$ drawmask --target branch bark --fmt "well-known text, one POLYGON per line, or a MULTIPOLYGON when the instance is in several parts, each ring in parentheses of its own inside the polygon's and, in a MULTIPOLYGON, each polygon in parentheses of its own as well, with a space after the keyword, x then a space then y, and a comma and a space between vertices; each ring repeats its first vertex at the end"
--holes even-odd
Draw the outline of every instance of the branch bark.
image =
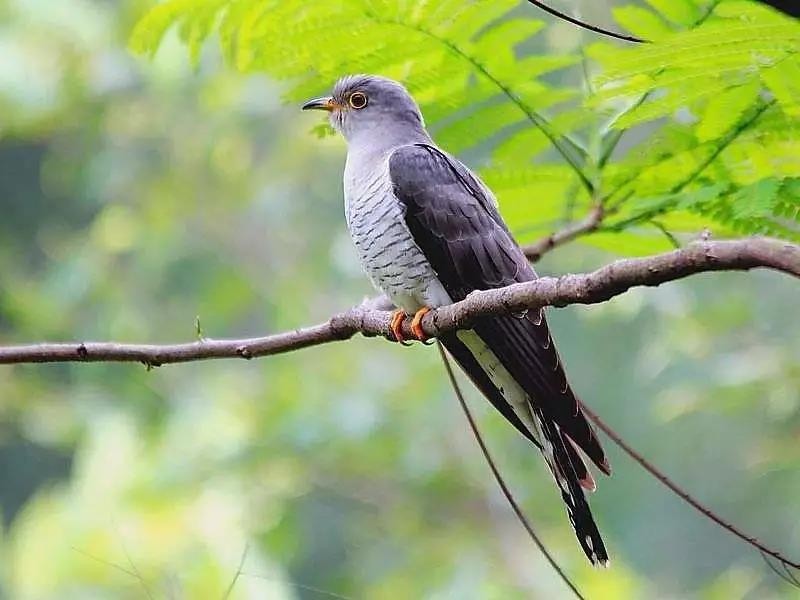
MULTIPOLYGON (((768 268, 800 278, 800 246, 781 240, 766 238, 751 238, 731 241, 702 241, 674 251, 644 258, 618 260, 590 273, 547 277, 498 289, 473 292, 463 301, 431 311, 422 321, 423 330, 432 338, 444 332, 468 327, 475 318, 488 315, 516 313, 548 306, 562 307, 572 304, 589 304, 602 303, 634 287, 655 286, 701 272, 749 270, 755 268, 768 268)), ((98 342, 48 343, 0 347, 0 364, 63 362, 139 362, 151 367, 172 363, 222 358, 253 358, 282 353, 350 338, 356 334, 390 337, 390 312, 365 304, 335 316, 324 323, 264 337, 226 340, 206 339, 191 343, 163 345, 98 342)), ((407 336, 413 339, 408 322, 405 323, 407 336)))
POLYGON ((527 245, 522 248, 527 258, 532 262, 537 262, 544 254, 557 247, 567 243, 581 236, 595 231, 601 223, 605 215, 603 204, 597 204, 588 214, 585 218, 571 225, 553 233, 531 244, 527 245))

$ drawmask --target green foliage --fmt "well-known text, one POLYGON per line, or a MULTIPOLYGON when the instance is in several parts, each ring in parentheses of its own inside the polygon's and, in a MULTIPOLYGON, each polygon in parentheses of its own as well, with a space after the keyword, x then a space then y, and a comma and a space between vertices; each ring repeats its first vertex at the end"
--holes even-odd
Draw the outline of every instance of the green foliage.
MULTIPOLYGON (((446 146, 456 152, 479 146, 507 143, 522 147, 520 152, 510 157, 507 144, 500 155, 513 167, 524 164, 547 145, 538 144, 525 147, 533 129, 557 140, 564 152, 574 152, 568 141, 559 140, 540 113, 557 108, 580 93, 572 86, 546 84, 541 77, 579 62, 576 55, 539 55, 521 51, 545 25, 540 21, 506 16, 517 7, 517 0, 399 2, 395 0, 339 2, 315 2, 313 8, 301 1, 271 3, 243 0, 209 3, 216 9, 223 53, 240 71, 262 70, 291 82, 285 98, 294 102, 325 91, 343 73, 376 72, 403 80, 420 103, 429 126, 446 146)), ((131 39, 134 50, 155 53, 171 19, 183 38, 204 27, 206 11, 187 10, 182 0, 160 4, 139 23, 131 39)))
MULTIPOLYGON (((435 350, 358 339, 257 361, 212 361, 159 368, 108 364, 17 365, 0 367, 0 598, 377 598, 562 598, 567 594, 502 500, 447 386, 435 350), (244 549, 249 545, 246 562, 228 597, 244 549)), ((0 2, 0 340, 4 344, 45 340, 196 341, 198 314, 205 337, 256 336, 317 322, 371 294, 343 227, 341 197, 342 140, 305 135, 314 117, 274 101, 277 87, 267 76, 244 77, 218 64, 215 46, 201 43, 208 32, 226 47, 254 51, 261 21, 298 8, 268 1, 242 19, 223 19, 229 10, 247 11, 257 4, 191 1, 165 9, 160 27, 169 34, 154 60, 136 60, 124 45, 146 1, 59 2, 0 2), (205 16, 192 23, 177 15, 196 8, 205 16), (189 61, 179 36, 192 41, 196 62, 189 61)), ((629 294, 599 306, 551 311, 553 331, 574 385, 630 442, 723 516, 789 553, 800 544, 796 522, 800 451, 800 324, 794 280, 758 270, 750 274, 711 274, 629 294)), ((663 231, 726 231, 710 217, 720 203, 745 208, 739 219, 766 218, 788 228, 797 222, 796 117, 772 102, 772 94, 792 94, 796 79, 772 81, 758 92, 765 109, 683 190, 670 193, 727 138, 713 128, 699 140, 696 121, 649 122, 628 135, 603 168, 605 108, 584 105, 576 30, 562 24, 544 29, 517 45, 516 66, 527 69, 529 98, 547 92, 572 94, 571 100, 545 108, 520 102, 587 147, 587 159, 564 138, 563 145, 604 195, 639 174, 608 201, 610 226, 674 195, 686 203, 586 239, 598 248, 633 254, 671 248, 663 231)), ((593 570, 577 548, 552 479, 536 453, 469 385, 464 385, 490 447, 534 526, 587 598, 795 598, 797 592, 768 570, 759 556, 702 520, 611 447, 614 478, 601 480, 591 502, 613 557, 612 570, 593 570)), ((584 215, 593 196, 522 109, 520 120, 468 150, 465 156, 501 194, 503 213, 527 241, 584 215)), ((441 140, 451 124, 486 106, 518 106, 491 81, 470 69, 468 100, 458 77, 439 78, 438 57, 413 43, 394 52, 418 57, 417 92, 441 140)), ((608 260, 577 246, 547 255, 547 272, 583 271, 608 260)), ((650 1, 670 27, 687 26, 705 13, 692 2, 650 1)), ((496 23, 542 15, 522 4, 496 23)), ((762 108, 754 103, 730 121, 732 131, 762 108)), ((303 72, 284 85, 328 86, 303 72)), ((418 19, 425 8, 409 0, 404 17, 418 19)), ((442 4, 442 13, 425 19, 432 28, 455 4, 442 4)), ((691 112, 700 119, 705 100, 691 112)))
MULTIPOLYGON (((679 29, 660 38, 656 43, 634 48, 612 47, 606 44, 595 44, 589 52, 603 65, 603 71, 597 82, 601 87, 593 99, 593 105, 598 106, 610 100, 632 98, 658 90, 662 93, 620 117, 615 123, 616 127, 625 128, 658 118, 669 116, 682 106, 692 110, 699 102, 713 98, 725 90, 759 84, 761 73, 772 73, 771 79, 778 79, 797 70, 800 47, 800 24, 756 3, 735 0, 719 3, 700 26, 686 30, 679 29)), ((782 95, 781 105, 785 111, 797 110, 800 97, 790 92, 782 95)))
POLYGON ((770 233, 800 240, 796 201, 780 180, 800 175, 800 24, 753 1, 650 0, 647 6, 619 6, 612 11, 619 24, 655 43, 634 46, 600 40, 587 47, 591 63, 579 65, 578 53, 544 54, 531 51, 544 24, 513 0, 372 1, 266 2, 259 0, 168 0, 151 10, 138 24, 130 42, 134 50, 154 54, 168 29, 175 27, 197 62, 202 41, 217 30, 224 57, 240 71, 264 71, 290 82, 285 98, 293 102, 321 92, 344 73, 375 72, 403 80, 418 100, 436 140, 455 153, 473 149, 489 159, 491 180, 512 226, 524 240, 579 217, 591 202, 605 202, 611 217, 602 229, 611 232, 629 231, 615 247, 622 252, 635 253, 663 247, 664 222, 675 232, 695 233, 699 222, 717 232, 770 233), (536 164, 553 171, 553 148, 569 166, 557 191, 551 184, 531 177, 523 188, 505 184, 536 164), (644 141, 623 151, 616 147, 626 129, 647 127, 644 141), (692 201, 698 190, 724 188, 711 205, 692 201), (771 204, 750 193, 755 189, 775 191, 771 204), (594 74, 581 91, 573 82, 589 69, 594 74), (783 213, 763 214, 765 205, 783 213), (741 209, 751 201, 761 208, 741 209), (498 176, 506 168, 511 176, 498 176))
POLYGON ((620 132, 646 124, 652 136, 613 166, 613 180, 623 182, 621 191, 629 196, 611 230, 618 231, 679 210, 694 213, 725 229, 747 234, 766 233, 800 240, 800 222, 796 219, 798 199, 781 180, 800 175, 800 122, 797 118, 800 96, 795 77, 800 61, 800 24, 758 3, 733 0, 693 6, 688 2, 651 4, 665 24, 669 19, 671 32, 658 36, 656 43, 630 48, 595 43, 588 52, 600 63, 601 71, 595 82, 597 89, 587 103, 597 110, 617 110, 609 125, 620 132), (711 201, 695 201, 709 190, 720 190, 711 201), (770 203, 765 203, 765 190, 774 190, 770 203))

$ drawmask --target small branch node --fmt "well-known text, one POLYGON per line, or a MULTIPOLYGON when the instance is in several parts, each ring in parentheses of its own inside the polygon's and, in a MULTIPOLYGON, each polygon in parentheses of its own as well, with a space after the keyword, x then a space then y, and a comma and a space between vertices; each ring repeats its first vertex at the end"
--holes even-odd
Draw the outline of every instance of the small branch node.
POLYGON ((201 324, 200 316, 198 314, 195 318, 194 326, 195 330, 195 334, 198 342, 204 342, 205 340, 201 324))

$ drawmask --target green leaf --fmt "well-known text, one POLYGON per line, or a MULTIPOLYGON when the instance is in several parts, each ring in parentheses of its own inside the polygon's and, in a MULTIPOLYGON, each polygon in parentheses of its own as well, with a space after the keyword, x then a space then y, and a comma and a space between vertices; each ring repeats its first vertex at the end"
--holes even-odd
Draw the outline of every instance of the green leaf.
POLYGON ((793 117, 800 117, 800 56, 794 55, 760 72, 761 78, 764 83, 775 96, 785 113, 793 117))
POLYGON ((619 7, 615 7, 612 11, 616 21, 632 33, 637 36, 650 41, 655 41, 665 37, 672 32, 671 28, 656 14, 651 11, 641 7, 633 5, 626 5, 619 7))
POLYGON ((499 134, 505 128, 522 120, 519 110, 514 105, 504 102, 478 108, 469 114, 438 130, 434 136, 438 143, 454 152, 459 152, 484 142, 489 138, 499 134))
MULTIPOLYGON (((693 0, 647 0, 648 8, 632 5, 615 8, 614 15, 623 26, 654 43, 635 46, 606 42, 594 43, 586 52, 596 63, 581 66, 596 73, 587 93, 575 86, 586 74, 578 69, 578 55, 533 53, 531 40, 545 25, 517 10, 518 0, 435 1, 377 0, 321 0, 312 6, 299 0, 168 0, 152 9, 138 24, 131 38, 132 49, 152 54, 167 31, 175 27, 196 63, 204 41, 217 31, 224 58, 242 71, 262 71, 289 83, 284 97, 292 102, 325 92, 343 73, 370 72, 402 80, 415 97, 437 142, 453 153, 469 150, 484 159, 491 157, 493 166, 484 172, 515 232, 528 240, 584 217, 592 198, 607 198, 613 209, 603 226, 626 235, 616 247, 631 253, 663 246, 669 241, 656 225, 681 234, 709 226, 716 231, 761 232, 794 237, 798 211, 795 180, 800 177, 800 24, 754 3, 729 0, 716 4, 710 15, 706 3, 693 0), (642 143, 630 144, 631 134, 609 155, 624 131, 647 123, 642 143), (554 145, 565 165, 551 165, 554 145)), ((610 247, 607 230, 593 242, 610 247)), ((319 135, 331 134, 325 125, 314 128, 319 135)))
POLYGON ((729 189, 729 185, 722 183, 697 188, 681 194, 677 199, 676 206, 679 208, 690 209, 700 209, 705 206, 716 200, 729 189))
POLYGON ((696 129, 697 136, 700 141, 708 141, 720 137, 735 125, 740 119, 743 114, 758 98, 760 87, 758 80, 751 80, 743 85, 730 88, 719 93, 712 97, 707 104, 696 129))
POLYGON ((532 158, 549 147, 550 143, 548 139, 540 130, 526 127, 511 135, 496 147, 492 154, 494 162, 500 164, 518 164, 532 158))
POLYGON ((757 182, 741 189, 731 198, 732 214, 735 219, 743 219, 759 217, 767 217, 773 214, 776 205, 778 201, 778 192, 782 184, 781 180, 774 178, 769 178, 757 182))
POLYGON ((526 19, 511 19, 485 31, 476 41, 471 54, 492 68, 497 69, 507 68, 517 62, 515 54, 515 46, 531 37, 541 30, 544 25, 543 22, 526 19))
POLYGON ((496 194, 506 221, 522 243, 536 239, 559 227, 565 217, 565 203, 572 202, 577 215, 588 209, 588 197, 579 186, 576 178, 569 168, 563 165, 540 165, 512 168, 502 165, 481 170, 481 175, 486 183, 496 194))
POLYGON ((168 30, 179 22, 188 14, 193 4, 192 0, 169 0, 154 7, 136 24, 129 41, 129 46, 132 51, 143 54, 154 55, 168 30))
MULTIPOLYGON (((717 4, 712 17, 696 27, 683 31, 668 32, 669 27, 649 16, 640 7, 630 6, 615 13, 623 24, 632 21, 639 25, 648 24, 653 28, 651 37, 658 36, 657 43, 630 47, 601 43, 590 46, 588 53, 605 67, 595 81, 596 93, 588 103, 590 107, 618 106, 620 100, 641 104, 621 116, 612 125, 618 129, 625 129, 660 118, 673 116, 679 109, 704 118, 710 115, 710 122, 700 128, 700 140, 709 140, 723 134, 745 108, 746 99, 754 104, 763 82, 774 87, 773 93, 787 106, 787 112, 796 114, 797 94, 793 82, 798 79, 795 72, 800 45, 800 22, 783 16, 756 3, 730 1, 717 4), (709 103, 713 109, 726 103, 731 106, 730 114, 711 110, 705 116, 702 111, 709 103), (736 91, 726 92, 730 88, 741 88, 736 91)), ((649 3, 667 20, 680 26, 694 25, 702 15, 693 2, 668 2, 664 0, 653 0, 649 3)))
POLYGON ((697 4, 691 0, 645 0, 649 5, 665 18, 678 25, 685 26, 689 26, 695 23, 700 15, 700 10, 697 4))

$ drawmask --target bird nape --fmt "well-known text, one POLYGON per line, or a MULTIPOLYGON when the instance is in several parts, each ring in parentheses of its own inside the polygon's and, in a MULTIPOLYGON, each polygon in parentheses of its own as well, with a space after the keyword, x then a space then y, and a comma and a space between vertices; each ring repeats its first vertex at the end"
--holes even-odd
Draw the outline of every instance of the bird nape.
MULTIPOLYGON (((407 315, 415 315, 411 326, 416 338, 425 340, 419 319, 427 310, 465 299, 468 293, 532 280, 538 277, 500 215, 495 197, 477 175, 451 155, 437 147, 425 129, 424 120, 415 101, 400 83, 378 76, 357 75, 340 78, 330 96, 310 100, 302 108, 328 111, 331 125, 347 139, 348 151, 344 175, 345 217, 362 266, 375 287, 387 295, 398 308, 391 324, 396 339, 403 342, 402 323, 407 315)), ((542 309, 524 314, 480 317, 468 329, 441 335, 440 341, 489 402, 523 435, 539 448, 559 489, 579 543, 593 565, 608 565, 608 555, 584 493, 595 489, 595 482, 583 457, 588 458, 600 471, 610 476, 610 465, 568 382, 542 309)))

